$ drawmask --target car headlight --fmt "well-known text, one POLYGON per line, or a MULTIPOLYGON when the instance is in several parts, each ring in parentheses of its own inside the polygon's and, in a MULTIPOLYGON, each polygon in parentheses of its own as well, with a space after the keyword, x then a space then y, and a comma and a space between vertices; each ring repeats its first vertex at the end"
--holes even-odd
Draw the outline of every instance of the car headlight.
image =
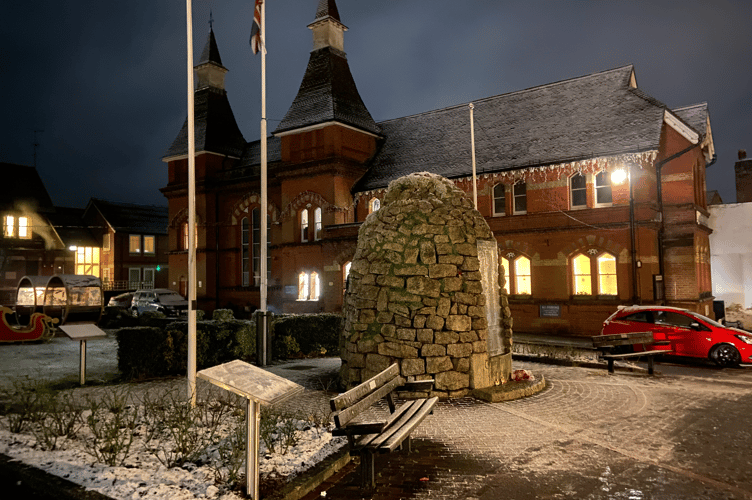
POLYGON ((752 344, 752 336, 740 334, 737 334, 736 337, 743 342, 747 344, 752 344))

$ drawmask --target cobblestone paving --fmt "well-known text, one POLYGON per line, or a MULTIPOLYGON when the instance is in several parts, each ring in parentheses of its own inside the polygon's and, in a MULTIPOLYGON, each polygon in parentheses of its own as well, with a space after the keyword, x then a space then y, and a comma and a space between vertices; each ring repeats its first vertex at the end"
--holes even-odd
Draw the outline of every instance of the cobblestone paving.
POLYGON ((368 495, 359 490, 359 471, 353 463, 305 499, 313 500, 326 490, 327 498, 420 499, 516 499, 539 498, 562 499, 752 499, 752 456, 749 421, 752 410, 752 373, 749 369, 700 371, 700 376, 667 375, 650 378, 643 373, 619 372, 609 376, 605 369, 574 368, 515 362, 515 367, 523 367, 545 375, 548 388, 532 397, 510 402, 488 404, 469 398, 441 403, 414 433, 413 454, 401 452, 377 457, 377 489, 368 495))

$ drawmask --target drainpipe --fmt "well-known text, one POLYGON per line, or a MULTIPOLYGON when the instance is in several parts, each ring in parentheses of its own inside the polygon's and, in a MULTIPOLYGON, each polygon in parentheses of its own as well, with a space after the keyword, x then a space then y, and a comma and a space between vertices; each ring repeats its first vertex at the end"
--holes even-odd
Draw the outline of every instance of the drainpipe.
MULTIPOLYGON (((702 142, 698 141, 697 143, 691 145, 679 152, 667 158, 656 163, 657 185, 657 194, 659 207, 660 221, 658 240, 659 275, 663 278, 665 274, 664 253, 664 233, 665 225, 664 208, 662 194, 662 169, 664 165, 673 160, 682 156, 696 147, 701 146, 702 142)), ((664 295, 663 299, 665 303, 666 294, 665 279, 664 281, 664 295)), ((711 165, 716 160, 714 159, 711 165)))

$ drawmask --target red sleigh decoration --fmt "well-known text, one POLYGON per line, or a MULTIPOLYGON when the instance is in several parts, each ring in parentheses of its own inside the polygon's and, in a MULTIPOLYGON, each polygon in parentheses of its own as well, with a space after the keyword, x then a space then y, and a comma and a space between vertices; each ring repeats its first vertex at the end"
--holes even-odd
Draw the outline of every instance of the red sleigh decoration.
POLYGON ((28 325, 24 327, 15 326, 11 326, 8 320, 8 316, 14 314, 11 309, 4 307, 0 307, 0 342, 24 342, 50 339, 54 336, 53 327, 59 320, 38 312, 32 314, 28 325))

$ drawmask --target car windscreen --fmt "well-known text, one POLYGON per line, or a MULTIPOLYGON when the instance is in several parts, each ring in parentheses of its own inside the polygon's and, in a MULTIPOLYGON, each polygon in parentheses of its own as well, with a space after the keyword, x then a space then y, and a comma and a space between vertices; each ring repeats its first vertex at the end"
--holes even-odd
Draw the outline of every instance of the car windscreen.
POLYGON ((164 303, 181 304, 185 304, 186 300, 183 297, 176 293, 158 293, 158 298, 159 302, 164 303))
POLYGON ((697 313, 692 312, 688 313, 697 319, 709 324, 715 327, 723 328, 727 328, 716 321, 704 316, 697 313))

